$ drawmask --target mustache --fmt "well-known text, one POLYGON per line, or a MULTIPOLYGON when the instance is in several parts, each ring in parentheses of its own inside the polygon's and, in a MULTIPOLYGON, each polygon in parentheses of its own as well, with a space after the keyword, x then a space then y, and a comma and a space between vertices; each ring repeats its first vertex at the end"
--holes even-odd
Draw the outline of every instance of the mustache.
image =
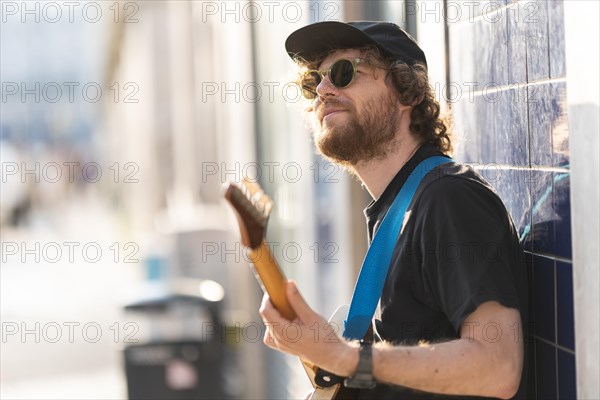
POLYGON ((306 111, 304 112, 317 114, 322 111, 323 107, 337 107, 350 109, 350 108, 354 109, 350 103, 343 100, 328 97, 324 98, 319 97, 303 110, 306 111))
POLYGON ((340 99, 330 98, 325 98, 322 100, 320 99, 315 102, 316 109, 317 108, 321 107, 321 105, 332 105, 336 106, 338 105, 346 107, 349 105, 349 102, 340 99))
POLYGON ((318 117, 322 115, 326 109, 337 108, 343 109, 351 111, 354 111, 354 107, 350 102, 338 99, 324 98, 326 99, 316 101, 313 105, 312 110, 318 117))

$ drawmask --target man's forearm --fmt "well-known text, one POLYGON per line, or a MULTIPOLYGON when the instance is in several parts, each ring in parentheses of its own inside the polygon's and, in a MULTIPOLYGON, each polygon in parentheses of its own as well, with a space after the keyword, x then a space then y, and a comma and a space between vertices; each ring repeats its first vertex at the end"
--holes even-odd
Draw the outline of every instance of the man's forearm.
POLYGON ((373 359, 373 373, 376 380, 383 382, 407 387, 424 391, 445 394, 479 395, 510 398, 514 393, 514 387, 507 387, 506 382, 510 381, 508 374, 514 373, 506 363, 501 360, 491 363, 488 356, 481 350, 478 342, 461 339, 452 342, 415 346, 392 346, 384 344, 378 344, 374 346, 373 359), (499 380, 498 377, 507 377, 499 380))
MULTIPOLYGON (((523 365, 523 336, 518 324, 520 318, 517 310, 502 307, 492 301, 481 306, 466 320, 461 330, 461 339, 441 343, 423 344, 416 346, 396 346, 386 343, 375 343, 373 347, 373 376, 379 382, 402 386, 423 391, 443 394, 470 395, 505 398, 512 398, 519 387, 523 365), (492 337, 491 331, 481 327, 493 326, 497 329, 492 337)), ((354 344, 350 345, 345 353, 345 365, 355 368, 349 374, 353 373, 358 363, 358 350, 354 344)))

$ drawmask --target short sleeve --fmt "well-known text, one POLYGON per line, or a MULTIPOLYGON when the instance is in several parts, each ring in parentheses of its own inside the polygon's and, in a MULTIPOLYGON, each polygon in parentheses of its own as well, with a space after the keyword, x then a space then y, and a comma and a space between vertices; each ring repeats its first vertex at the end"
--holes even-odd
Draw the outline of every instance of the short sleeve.
POLYGON ((468 178, 445 177, 430 184, 423 190, 417 203, 420 210, 416 214, 420 216, 415 221, 415 239, 422 255, 421 268, 426 289, 439 308, 458 332, 466 317, 484 302, 495 300, 507 307, 519 308, 519 303, 513 270, 514 258, 519 254, 518 242, 511 219, 502 202, 492 190, 481 182, 468 178))

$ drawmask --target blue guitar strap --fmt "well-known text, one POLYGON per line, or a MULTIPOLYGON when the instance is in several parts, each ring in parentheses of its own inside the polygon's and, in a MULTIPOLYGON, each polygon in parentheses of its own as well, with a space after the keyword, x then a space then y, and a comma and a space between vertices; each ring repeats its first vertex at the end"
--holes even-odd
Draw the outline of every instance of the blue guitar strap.
POLYGON ((413 170, 400 190, 378 229, 365 257, 354 291, 343 334, 346 339, 354 339, 359 340, 364 337, 368 329, 380 298, 391 261, 393 251, 398 238, 405 214, 418 186, 425 175, 435 167, 442 164, 452 162, 451 158, 440 156, 433 156, 424 160, 413 170))

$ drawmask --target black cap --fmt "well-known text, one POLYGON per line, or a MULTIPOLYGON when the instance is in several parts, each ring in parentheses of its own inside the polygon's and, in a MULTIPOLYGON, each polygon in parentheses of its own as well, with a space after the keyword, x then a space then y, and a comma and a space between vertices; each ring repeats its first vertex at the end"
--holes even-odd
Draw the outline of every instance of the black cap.
POLYGON ((393 59, 403 61, 410 65, 418 62, 427 65, 424 53, 411 36, 395 24, 387 22, 368 21, 348 22, 327 21, 311 24, 299 29, 289 35, 285 43, 286 50, 292 59, 299 57, 305 60, 310 61, 332 50, 359 47, 367 45, 374 45, 381 50, 384 55, 393 59))

